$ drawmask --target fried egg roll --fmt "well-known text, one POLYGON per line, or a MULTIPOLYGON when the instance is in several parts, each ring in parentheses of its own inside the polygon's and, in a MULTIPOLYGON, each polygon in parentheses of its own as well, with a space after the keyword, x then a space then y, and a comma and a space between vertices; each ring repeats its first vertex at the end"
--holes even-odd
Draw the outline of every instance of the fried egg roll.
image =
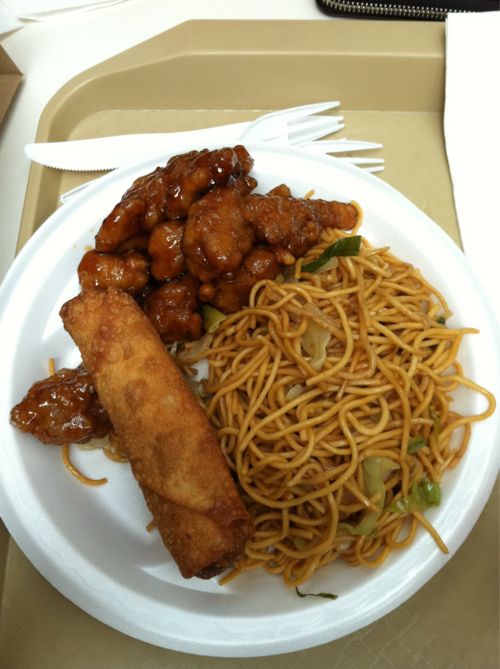
POLYGON ((236 562, 243 552, 246 541, 253 534, 253 525, 235 486, 214 430, 171 356, 166 350, 154 328, 131 296, 115 289, 101 290, 89 289, 65 304, 60 312, 65 327, 80 350, 84 365, 91 375, 101 402, 108 413, 164 543, 176 562, 183 577, 211 578, 236 562))

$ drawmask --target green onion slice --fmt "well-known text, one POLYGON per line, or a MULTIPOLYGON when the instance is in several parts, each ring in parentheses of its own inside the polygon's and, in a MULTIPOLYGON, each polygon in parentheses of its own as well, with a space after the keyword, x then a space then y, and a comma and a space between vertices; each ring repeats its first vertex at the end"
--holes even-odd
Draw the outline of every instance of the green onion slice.
POLYGON ((359 255, 360 246, 362 237, 359 235, 350 237, 346 237, 338 240, 333 244, 325 249, 321 256, 315 260, 302 266, 302 271, 311 273, 316 271, 333 257, 336 256, 355 256, 359 255))
POLYGON ((325 598, 334 600, 338 598, 338 595, 323 592, 315 593, 304 593, 299 591, 298 587, 295 588, 295 589, 298 596, 303 598, 304 597, 308 597, 308 596, 325 598))

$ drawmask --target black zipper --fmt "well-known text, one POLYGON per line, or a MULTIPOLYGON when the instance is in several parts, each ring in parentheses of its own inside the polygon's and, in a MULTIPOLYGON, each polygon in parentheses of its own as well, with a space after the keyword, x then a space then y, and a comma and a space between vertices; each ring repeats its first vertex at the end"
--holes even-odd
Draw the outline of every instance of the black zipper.
POLYGON ((408 0, 386 0, 316 0, 319 9, 332 16, 347 16, 359 18, 386 18, 412 20, 444 21, 448 13, 462 13, 474 11, 492 11, 500 9, 498 0, 418 0, 413 4, 408 0))

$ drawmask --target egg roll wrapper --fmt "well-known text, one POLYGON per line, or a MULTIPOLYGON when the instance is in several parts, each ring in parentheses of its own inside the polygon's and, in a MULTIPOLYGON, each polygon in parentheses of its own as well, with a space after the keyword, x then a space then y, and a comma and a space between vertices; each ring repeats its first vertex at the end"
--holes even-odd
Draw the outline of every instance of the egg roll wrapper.
POLYGON ((235 563, 242 554, 247 540, 253 533, 252 521, 239 495, 220 447, 216 433, 172 358, 165 348, 154 328, 132 297, 114 289, 103 291, 91 289, 85 291, 65 304, 60 311, 64 326, 80 350, 84 365, 92 376, 101 402, 109 415, 164 544, 170 552, 184 577, 210 578, 235 563))

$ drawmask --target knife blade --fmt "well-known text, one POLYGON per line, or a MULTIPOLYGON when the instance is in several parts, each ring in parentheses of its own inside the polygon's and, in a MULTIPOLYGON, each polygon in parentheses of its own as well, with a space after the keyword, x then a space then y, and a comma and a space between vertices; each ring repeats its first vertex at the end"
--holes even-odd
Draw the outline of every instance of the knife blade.
POLYGON ((25 153, 29 159, 47 167, 72 171, 91 171, 110 170, 139 161, 163 152, 167 155, 180 150, 204 148, 206 144, 219 141, 227 143, 237 141, 252 122, 240 122, 209 128, 168 133, 151 133, 109 136, 107 137, 57 142, 33 143, 25 145, 25 153))

